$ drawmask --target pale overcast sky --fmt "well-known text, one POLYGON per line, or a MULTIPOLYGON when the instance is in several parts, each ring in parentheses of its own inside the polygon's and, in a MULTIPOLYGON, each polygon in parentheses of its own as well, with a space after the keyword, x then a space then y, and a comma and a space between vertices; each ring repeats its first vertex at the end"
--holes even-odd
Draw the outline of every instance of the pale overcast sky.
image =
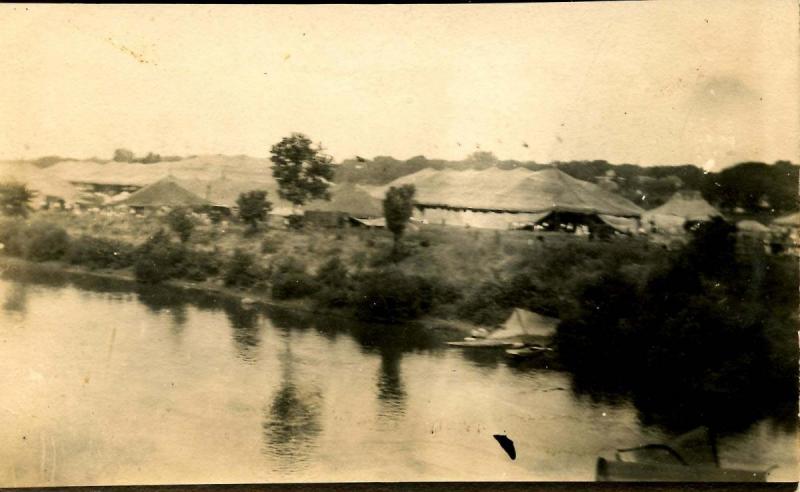
POLYGON ((271 145, 294 130, 320 141, 338 161, 356 155, 428 156, 459 160, 479 146, 504 158, 539 161, 593 159, 644 164, 691 163, 716 168, 744 160, 800 160, 798 9, 797 1, 725 1, 429 6, 250 6, 0 5, 0 159, 53 155, 110 157, 115 148, 126 147, 138 153, 187 154, 223 153, 267 156, 271 145))

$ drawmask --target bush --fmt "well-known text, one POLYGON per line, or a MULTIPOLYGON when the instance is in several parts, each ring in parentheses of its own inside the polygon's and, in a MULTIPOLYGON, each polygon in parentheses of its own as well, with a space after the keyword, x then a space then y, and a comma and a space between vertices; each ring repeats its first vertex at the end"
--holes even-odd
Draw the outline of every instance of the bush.
POLYGON ((183 251, 182 260, 180 264, 176 266, 176 270, 173 276, 195 281, 203 281, 219 273, 221 266, 221 261, 218 252, 209 252, 187 249, 180 247, 183 251))
POLYGON ((169 227, 178 235, 182 243, 188 241, 195 227, 195 223, 194 223, 185 209, 177 208, 170 211, 166 218, 169 227))
POLYGON ((134 246, 123 242, 83 235, 71 241, 66 257, 67 261, 72 264, 85 266, 91 269, 106 268, 122 269, 131 266, 134 261, 134 246))
POLYGON ((314 297, 318 304, 328 307, 343 307, 348 305, 352 296, 352 280, 346 267, 339 257, 332 257, 320 267, 315 277, 316 282, 319 288, 314 297))
POLYGON ((315 279, 306 272, 306 268, 303 262, 293 257, 288 257, 276 264, 271 275, 272 293, 272 297, 276 299, 288 299, 305 297, 314 293, 320 288, 315 279))
POLYGON ((357 279, 358 287, 354 297, 354 302, 357 314, 360 318, 370 320, 378 320, 386 322, 400 322, 414 319, 428 312, 431 308, 434 289, 430 281, 422 277, 414 275, 407 275, 394 268, 388 268, 360 274, 357 279))
POLYGON ((0 242, 3 246, 3 252, 8 255, 13 256, 24 256, 25 252, 28 224, 21 220, 8 219, 0 222, 0 242))
POLYGON ((157 283, 175 277, 185 259, 186 249, 171 242, 168 235, 161 229, 135 250, 134 273, 138 281, 145 283, 157 283))
POLYGON ((273 254, 279 251, 281 245, 279 241, 273 238, 267 237, 261 243, 261 250, 262 254, 273 254))
POLYGON ((27 236, 25 251, 25 258, 35 261, 45 261, 61 259, 66 253, 70 243, 70 239, 66 231, 62 227, 47 223, 35 223, 30 226, 26 232, 27 236))
POLYGON ((680 401, 679 408, 671 415, 661 415, 674 425, 748 425, 756 413, 797 401, 796 377, 784 377, 789 368, 796 369, 797 353, 796 335, 797 265, 781 264, 783 258, 766 256, 762 249, 749 250, 736 247, 735 229, 723 223, 712 223, 698 230, 688 245, 670 257, 670 263, 649 269, 607 271, 589 281, 578 292, 575 308, 565 312, 555 337, 562 359, 578 377, 613 381, 624 390, 634 391, 649 418, 680 401))
POLYGON ((225 271, 223 279, 226 286, 232 287, 245 288, 252 287, 267 277, 266 273, 262 269, 258 267, 253 256, 237 248, 225 267, 225 271))
POLYGON ((299 230, 303 229, 304 225, 304 216, 300 215, 292 214, 287 217, 287 224, 288 228, 295 230, 299 230))

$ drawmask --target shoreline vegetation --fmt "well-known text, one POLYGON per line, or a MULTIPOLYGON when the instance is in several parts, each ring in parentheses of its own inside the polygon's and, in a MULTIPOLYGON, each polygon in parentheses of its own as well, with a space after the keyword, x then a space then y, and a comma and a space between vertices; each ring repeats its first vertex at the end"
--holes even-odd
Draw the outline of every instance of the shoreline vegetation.
POLYGON ((186 211, 191 228, 169 228, 176 217, 158 212, 142 216, 112 211, 80 215, 59 211, 40 211, 27 218, 8 218, 0 223, 3 268, 28 266, 117 279, 143 286, 162 284, 184 290, 193 289, 260 304, 373 323, 374 329, 390 332, 412 322, 442 340, 461 338, 476 326, 498 327, 513 308, 519 307, 561 319, 554 341, 561 364, 574 375, 575 385, 601 389, 600 399, 616 394, 632 395, 649 418, 678 431, 706 423, 735 429, 771 412, 789 415, 797 414, 796 360, 797 346, 798 265, 796 256, 766 254, 762 244, 737 235, 735 227, 719 219, 698 229, 684 242, 669 249, 639 237, 615 237, 599 241, 567 234, 467 229, 426 225, 405 232, 398 250, 390 231, 354 228, 323 228, 281 229, 262 225, 256 229, 235 220, 212 221, 186 211))

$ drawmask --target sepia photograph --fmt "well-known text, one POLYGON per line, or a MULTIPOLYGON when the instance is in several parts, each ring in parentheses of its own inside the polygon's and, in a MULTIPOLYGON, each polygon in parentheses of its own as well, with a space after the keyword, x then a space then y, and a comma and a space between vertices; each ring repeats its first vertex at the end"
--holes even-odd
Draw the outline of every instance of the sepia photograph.
POLYGON ((798 482, 798 332, 800 313, 800 6, 793 0, 648 1, 421 5, 312 5, 0 4, 0 398, 0 488, 134 485, 269 484, 648 482, 781 482, 798 482))

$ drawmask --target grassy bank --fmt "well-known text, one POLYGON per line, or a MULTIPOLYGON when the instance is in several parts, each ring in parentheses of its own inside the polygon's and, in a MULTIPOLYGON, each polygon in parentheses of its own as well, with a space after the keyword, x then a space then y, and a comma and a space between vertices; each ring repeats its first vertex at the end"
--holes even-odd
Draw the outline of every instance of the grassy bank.
POLYGON ((404 256, 397 262, 390 258, 392 238, 386 231, 357 229, 311 229, 291 231, 265 227, 253 234, 245 225, 232 221, 215 224, 196 220, 194 230, 184 243, 167 228, 167 216, 140 216, 95 214, 78 216, 61 212, 39 212, 27 220, 6 220, 0 227, 0 238, 6 254, 34 261, 55 261, 92 271, 110 272, 148 282, 188 282, 208 289, 227 290, 251 297, 284 302, 301 299, 318 309, 335 309, 367 319, 392 322, 427 317, 450 320, 463 328, 472 323, 495 325, 503 321, 513 307, 520 306, 557 313, 575 285, 591 278, 596 267, 588 263, 604 263, 622 249, 631 253, 626 260, 634 263, 661 250, 642 241, 624 240, 611 243, 592 243, 567 235, 537 236, 528 232, 471 230, 432 226, 408 233, 404 240, 404 256), (562 265, 573 274, 565 275, 552 265, 562 265), (532 273, 537 278, 525 281, 532 273))

